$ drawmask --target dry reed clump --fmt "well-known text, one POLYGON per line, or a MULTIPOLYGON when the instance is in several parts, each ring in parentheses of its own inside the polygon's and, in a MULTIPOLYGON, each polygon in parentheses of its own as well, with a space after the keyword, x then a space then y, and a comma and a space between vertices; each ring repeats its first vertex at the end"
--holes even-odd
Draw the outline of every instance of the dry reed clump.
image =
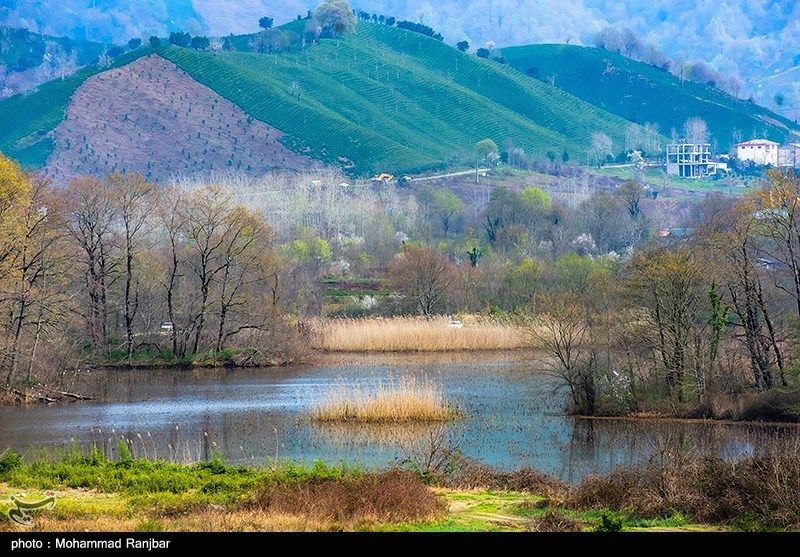
POLYGON ((592 477, 584 479, 571 495, 568 502, 571 507, 581 509, 609 508, 645 518, 667 517, 680 513, 696 521, 737 525, 744 520, 751 521, 755 527, 798 529, 800 525, 800 455, 785 453, 750 457, 736 461, 706 457, 693 462, 661 465, 651 464, 615 472, 605 477, 592 477))
POLYGON ((311 336, 312 346, 320 350, 354 352, 377 351, 393 352, 474 350, 495 350, 531 348, 530 340, 523 327, 515 324, 490 321, 465 320, 462 328, 449 327, 449 318, 444 316, 429 319, 412 317, 349 319, 334 319, 315 322, 312 327, 315 333, 311 336))
POLYGON ((387 422, 424 421, 439 421, 452 419, 458 416, 456 410, 446 403, 441 386, 428 379, 423 380, 413 376, 404 376, 398 379, 391 378, 378 384, 377 388, 372 389, 362 384, 349 384, 341 380, 334 384, 318 406, 312 410, 312 417, 318 421, 387 422))
POLYGON ((266 512, 305 517, 312 520, 338 523, 342 525, 351 525, 367 521, 395 523, 433 518, 443 516, 446 510, 446 505, 411 472, 396 469, 380 473, 345 479, 308 481, 294 484, 286 483, 268 483, 255 494, 245 505, 251 508, 256 508, 266 512))

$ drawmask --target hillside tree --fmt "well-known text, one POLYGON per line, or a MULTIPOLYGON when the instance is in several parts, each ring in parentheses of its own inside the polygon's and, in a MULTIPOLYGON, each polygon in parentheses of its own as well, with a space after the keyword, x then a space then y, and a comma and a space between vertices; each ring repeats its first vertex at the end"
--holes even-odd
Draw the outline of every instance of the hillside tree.
POLYGON ((592 133, 591 145, 589 151, 591 160, 600 167, 607 157, 613 155, 613 143, 611 139, 607 134, 600 132, 592 133))
POLYGON ((459 197, 450 190, 442 189, 437 189, 433 195, 433 207, 441 222, 443 232, 446 236, 450 230, 453 218, 463 211, 463 203, 459 197))
POLYGON ((322 29, 322 35, 326 37, 334 37, 355 32, 357 21, 356 17, 346 0, 327 0, 314 10, 313 15, 322 29))

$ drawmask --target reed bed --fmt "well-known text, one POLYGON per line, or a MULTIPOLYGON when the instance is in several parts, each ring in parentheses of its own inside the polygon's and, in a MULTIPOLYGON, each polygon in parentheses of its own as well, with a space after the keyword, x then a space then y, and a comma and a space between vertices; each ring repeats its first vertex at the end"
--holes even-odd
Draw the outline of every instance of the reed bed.
POLYGON ((375 422, 443 421, 457 418, 458 412, 445 401, 441 386, 428 379, 421 379, 415 376, 404 376, 398 379, 392 378, 382 381, 375 387, 359 384, 347 383, 341 380, 332 385, 320 403, 312 411, 312 417, 317 420, 327 422, 354 422, 358 423, 375 422))
POLYGON ((314 334, 311 340, 313 348, 329 351, 360 352, 377 351, 390 352, 484 350, 503 350, 531 348, 530 336, 523 327, 516 324, 484 320, 464 319, 462 328, 449 327, 449 317, 442 316, 429 319, 409 317, 319 320, 312 325, 314 334))

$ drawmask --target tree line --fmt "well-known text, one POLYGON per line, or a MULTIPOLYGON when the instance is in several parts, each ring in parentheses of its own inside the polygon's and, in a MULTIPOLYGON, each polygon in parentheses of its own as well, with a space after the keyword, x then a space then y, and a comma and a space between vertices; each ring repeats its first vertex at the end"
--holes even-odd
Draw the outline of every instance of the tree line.
POLYGON ((137 174, 113 174, 103 179, 83 177, 74 180, 64 189, 54 189, 45 179, 22 172, 14 162, 0 157, 0 245, 2 324, 2 383, 8 386, 47 381, 65 370, 100 362, 132 364, 137 354, 154 350, 167 361, 223 360, 236 348, 240 357, 262 363, 286 351, 283 288, 283 267, 274 242, 275 234, 259 215, 235 202, 229 191, 210 185, 190 190, 178 187, 157 187, 137 174))
POLYGON ((551 372, 571 392, 574 410, 585 413, 634 412, 659 407, 719 416, 735 410, 730 398, 739 393, 783 393, 797 384, 797 325, 800 321, 800 177, 790 169, 768 170, 762 186, 740 196, 712 195, 685 208, 679 227, 664 227, 677 217, 633 179, 609 188, 583 183, 580 174, 561 183, 562 191, 496 186, 479 190, 413 185, 411 190, 349 186, 336 171, 302 175, 271 174, 255 179, 231 175, 213 177, 214 186, 201 180, 158 186, 135 174, 77 178, 60 190, 4 158, 0 159, 0 302, 2 309, 0 371, 3 385, 17 387, 49 380, 66 370, 97 363, 135 364, 150 355, 171 363, 229 362, 244 365, 291 358, 302 345, 302 324, 307 317, 330 316, 474 314, 524 327, 532 345, 545 349, 551 372), (385 279, 385 293, 379 296, 354 295, 343 306, 326 303, 324 278, 341 279, 368 277, 385 279))

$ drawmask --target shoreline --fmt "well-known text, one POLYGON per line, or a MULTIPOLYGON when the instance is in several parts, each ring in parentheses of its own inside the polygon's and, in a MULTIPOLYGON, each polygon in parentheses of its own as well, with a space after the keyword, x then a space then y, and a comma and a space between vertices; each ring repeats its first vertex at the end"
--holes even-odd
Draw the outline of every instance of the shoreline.
MULTIPOLYGON (((535 348, 485 348, 467 349, 458 348, 445 350, 369 350, 353 351, 312 349, 296 358, 285 358, 258 365, 241 365, 231 361, 208 365, 184 365, 161 362, 89 366, 83 370, 95 373, 133 372, 167 370, 171 369, 182 372, 236 370, 261 370, 266 373, 275 368, 304 368, 318 366, 350 365, 357 366, 448 364, 506 363, 535 366, 539 367, 548 360, 544 350, 535 348)), ((691 416, 692 408, 679 413, 667 414, 656 411, 640 411, 624 414, 570 415, 577 420, 632 421, 659 421, 677 423, 701 423, 721 425, 789 426, 800 427, 800 420, 784 420, 744 418, 740 419, 691 416)), ((40 385, 23 391, 8 387, 0 387, 0 408, 32 406, 42 404, 55 406, 93 400, 93 393, 72 392, 55 387, 40 385)))

